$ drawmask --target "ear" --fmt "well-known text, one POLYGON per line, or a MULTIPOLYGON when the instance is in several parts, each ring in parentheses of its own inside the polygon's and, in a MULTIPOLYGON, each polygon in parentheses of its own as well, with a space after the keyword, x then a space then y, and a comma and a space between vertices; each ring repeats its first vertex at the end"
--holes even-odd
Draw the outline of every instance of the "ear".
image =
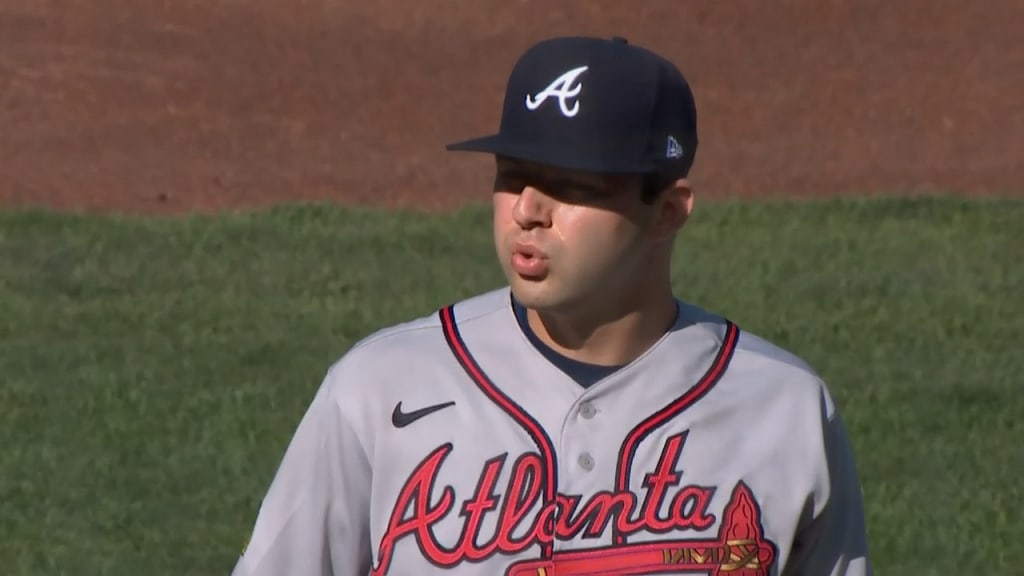
POLYGON ((656 201, 655 211, 654 232, 658 240, 673 241, 676 235, 687 223, 694 207, 694 194, 688 179, 682 178, 675 181, 660 193, 656 201))

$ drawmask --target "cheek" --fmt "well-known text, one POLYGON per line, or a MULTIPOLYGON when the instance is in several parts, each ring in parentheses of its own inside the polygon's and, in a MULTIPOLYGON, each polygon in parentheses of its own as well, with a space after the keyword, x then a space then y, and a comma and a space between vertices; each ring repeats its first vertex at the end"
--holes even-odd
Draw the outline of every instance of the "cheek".
POLYGON ((492 213, 495 223, 498 223, 503 216, 507 209, 506 207, 507 203, 506 195, 499 192, 495 192, 491 194, 492 204, 492 213))
POLYGON ((515 208, 520 195, 504 192, 494 192, 492 195, 492 211, 495 225, 499 227, 508 227, 515 225, 515 208))
POLYGON ((587 268, 600 268, 615 265, 628 258, 639 248, 639 233, 635 225, 619 215, 593 209, 581 208, 566 216, 564 228, 559 232, 563 237, 564 245, 571 248, 581 266, 587 268))
POLYGON ((505 240, 512 229, 516 228, 514 217, 515 195, 498 192, 493 194, 492 202, 493 228, 493 235, 497 250, 501 253, 504 249, 505 240))
POLYGON ((494 192, 492 195, 492 212, 495 226, 502 225, 511 218, 513 205, 513 201, 508 193, 494 192))

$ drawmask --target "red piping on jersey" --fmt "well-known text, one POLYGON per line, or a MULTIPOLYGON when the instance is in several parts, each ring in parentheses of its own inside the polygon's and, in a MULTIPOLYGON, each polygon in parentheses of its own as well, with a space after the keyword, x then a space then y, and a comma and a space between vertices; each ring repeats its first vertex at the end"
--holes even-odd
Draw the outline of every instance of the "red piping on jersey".
MULTIPOLYGON (((739 330, 732 322, 726 321, 726 333, 715 359, 698 383, 681 396, 633 428, 622 445, 619 457, 616 487, 618 493, 627 493, 633 457, 640 442, 654 430, 678 415, 709 392, 719 380, 731 361, 739 336, 739 330)), ((618 529, 613 524, 613 541, 617 546, 626 543, 625 536, 620 534, 618 529)))
MULTIPOLYGON (((439 315, 446 340, 456 358, 470 377, 487 396, 513 418, 532 438, 539 450, 544 466, 542 470, 546 505, 554 505, 556 501, 557 482, 556 477, 557 470, 554 452, 551 441, 537 421, 532 418, 525 410, 506 395, 494 384, 476 362, 461 337, 454 316, 453 306, 447 306, 440 310, 439 315)), ((542 548, 542 558, 551 558, 553 550, 553 543, 543 543, 542 548)), ((553 513, 548 520, 550 527, 549 533, 554 534, 555 515, 553 513)))

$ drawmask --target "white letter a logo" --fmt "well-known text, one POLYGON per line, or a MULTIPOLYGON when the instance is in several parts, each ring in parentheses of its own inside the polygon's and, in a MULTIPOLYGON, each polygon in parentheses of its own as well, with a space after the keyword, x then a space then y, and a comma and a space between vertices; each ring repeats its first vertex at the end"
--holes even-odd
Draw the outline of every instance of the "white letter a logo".
POLYGON ((535 95, 527 94, 525 101, 527 108, 532 111, 538 109, 548 97, 557 97, 562 114, 567 117, 574 117, 579 112, 579 102, 576 98, 582 89, 582 85, 578 83, 574 84, 577 80, 578 76, 588 69, 588 66, 583 66, 568 71, 561 75, 543 90, 535 95), (568 102, 573 99, 571 107, 568 102))

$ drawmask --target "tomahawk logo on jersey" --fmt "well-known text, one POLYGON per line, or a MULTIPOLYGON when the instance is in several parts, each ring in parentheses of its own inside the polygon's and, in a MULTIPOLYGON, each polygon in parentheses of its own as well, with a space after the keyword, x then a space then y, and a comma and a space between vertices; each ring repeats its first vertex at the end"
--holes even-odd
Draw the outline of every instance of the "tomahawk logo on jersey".
POLYGON ((719 317, 679 301, 678 320, 665 337, 639 359, 585 389, 544 359, 519 326, 507 288, 469 299, 429 317, 378 332, 358 344, 332 367, 289 447, 260 512, 253 536, 235 571, 236 576, 446 574, 532 576, 552 575, 729 574, 746 576, 783 574, 866 574, 860 494, 850 450, 825 385, 804 362, 719 317), (392 422, 398 404, 409 415, 420 407, 434 407, 402 427, 392 422))

